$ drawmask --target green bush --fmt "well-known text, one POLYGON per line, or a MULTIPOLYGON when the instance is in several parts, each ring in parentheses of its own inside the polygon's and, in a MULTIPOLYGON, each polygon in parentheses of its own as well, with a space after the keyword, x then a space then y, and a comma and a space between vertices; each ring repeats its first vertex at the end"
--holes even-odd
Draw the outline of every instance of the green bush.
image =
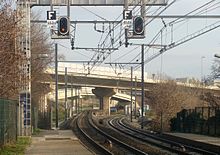
POLYGON ((29 146, 31 143, 31 138, 29 137, 18 137, 18 139, 16 143, 17 144, 8 144, 4 146, 0 149, 0 155, 23 155, 27 146, 29 146))

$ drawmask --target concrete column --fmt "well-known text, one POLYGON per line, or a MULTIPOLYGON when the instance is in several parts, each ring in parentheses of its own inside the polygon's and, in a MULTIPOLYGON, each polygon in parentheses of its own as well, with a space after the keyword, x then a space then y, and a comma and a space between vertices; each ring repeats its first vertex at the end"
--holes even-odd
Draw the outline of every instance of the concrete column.
POLYGON ((103 103, 104 105, 103 101, 103 97, 99 97, 100 103, 100 110, 103 110, 103 103))
POLYGON ((103 98, 103 110, 105 114, 110 115, 110 98, 111 97, 105 96, 103 98))
POLYGON ((93 94, 94 94, 99 98, 100 102, 100 110, 103 110, 103 113, 107 115, 111 114, 110 113, 110 97, 115 94, 116 94, 116 90, 112 88, 96 88, 92 90, 93 94))

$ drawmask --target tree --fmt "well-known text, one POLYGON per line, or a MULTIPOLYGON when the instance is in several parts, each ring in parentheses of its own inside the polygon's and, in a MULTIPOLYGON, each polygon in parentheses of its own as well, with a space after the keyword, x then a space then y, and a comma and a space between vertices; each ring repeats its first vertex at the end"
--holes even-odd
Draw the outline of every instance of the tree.
POLYGON ((216 96, 211 92, 205 92, 204 95, 201 96, 202 100, 206 101, 208 107, 216 107, 220 106, 220 100, 218 96, 216 96))
MULTIPOLYGON (((23 64, 27 64, 28 61, 24 53, 26 49, 22 49, 20 45, 21 45, 20 38, 22 34, 22 26, 20 22, 22 19, 22 14, 18 11, 13 9, 13 4, 8 1, 1 4, 0 13, 0 49, 0 98, 5 98, 9 99, 18 100, 20 88, 25 85, 28 81, 25 77, 27 71, 22 66, 23 64)), ((31 87, 32 107, 39 107, 39 102, 41 97, 51 91, 49 85, 42 82, 51 78, 45 74, 45 70, 52 61, 53 55, 51 47, 51 43, 49 40, 49 36, 43 29, 42 25, 32 24, 31 27, 31 87), (43 60, 42 56, 47 56, 47 58, 43 60)))
POLYGON ((16 45, 16 41, 18 38, 20 34, 20 28, 17 21, 16 16, 19 13, 11 8, 13 8, 11 4, 10 3, 6 3, 1 5, 0 12, 0 30, 1 28, 0 37, 0 89, 0 97, 3 98, 13 99, 17 99, 18 95, 19 88, 21 87, 21 83, 22 79, 20 77, 21 73, 20 64, 26 59, 19 53, 21 53, 21 49, 16 45))
POLYGON ((219 59, 215 59, 211 67, 211 76, 210 74, 209 79, 213 81, 214 80, 220 78, 220 60, 219 59))
POLYGON ((178 112, 185 108, 190 108, 195 107, 198 102, 198 98, 196 97, 197 93, 195 90, 191 90, 182 86, 178 86, 174 81, 169 80, 169 81, 158 84, 153 88, 153 90, 148 93, 149 103, 152 108, 152 110, 155 114, 154 119, 155 125, 154 123, 155 130, 160 130, 161 121, 161 117, 162 117, 163 125, 163 130, 168 131, 170 128, 170 119, 174 117, 176 114, 178 112))
MULTIPOLYGON (((47 116, 48 113, 50 108, 48 106, 46 110, 45 100, 41 100, 44 99, 46 94, 47 94, 51 91, 50 84, 46 83, 43 82, 46 81, 52 81, 51 76, 45 74, 47 68, 49 67, 53 60, 54 56, 52 46, 53 48, 52 43, 49 39, 50 35, 46 32, 44 30, 43 26, 39 24, 35 23, 32 23, 31 26, 31 89, 32 111, 34 112, 38 112, 40 127, 42 128, 46 128, 51 125, 47 121, 50 120, 47 116)), ((38 17, 32 17, 35 19, 38 17)))
MULTIPOLYGON (((211 67, 211 73, 205 81, 205 82, 209 84, 213 84, 214 82, 214 80, 216 80, 220 78, 220 59, 218 58, 219 59, 214 59, 214 61, 211 67)), ((214 95, 213 93, 209 92, 205 92, 202 96, 201 98, 208 103, 208 106, 213 107, 219 106, 220 104, 220 98, 214 95)), ((219 87, 220 87, 220 86, 216 85, 219 87)))
POLYGON ((46 70, 52 62, 54 57, 52 46, 52 44, 49 40, 49 34, 45 32, 41 24, 32 23, 31 26, 31 73, 32 97, 34 98, 41 95, 46 94, 51 90, 48 84, 44 84, 43 81, 47 80, 48 81, 52 78, 46 74, 45 73, 46 70))
MULTIPOLYGON (((44 74, 46 73, 46 69, 51 66, 51 65, 54 61, 54 55, 53 42, 50 41, 50 35, 41 24, 35 23, 31 23, 31 91, 32 107, 38 108, 38 112, 41 119, 39 120, 40 122, 41 127, 47 127, 44 125, 50 125, 46 122, 48 118, 43 116, 49 116, 46 114, 50 111, 50 107, 45 107, 45 102, 41 99, 45 97, 45 95, 52 91, 52 88, 51 88, 49 83, 44 83, 44 81, 51 81, 52 83, 52 77, 48 74, 44 74)), ((34 20, 38 19, 38 15, 32 15, 33 19, 34 20)), ((64 59, 64 55, 58 55, 58 59, 64 59)))

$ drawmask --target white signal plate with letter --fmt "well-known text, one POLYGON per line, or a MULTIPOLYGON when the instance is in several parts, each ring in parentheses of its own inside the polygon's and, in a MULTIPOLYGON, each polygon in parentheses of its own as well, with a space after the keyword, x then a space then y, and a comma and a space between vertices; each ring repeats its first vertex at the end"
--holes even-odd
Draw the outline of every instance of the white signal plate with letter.
POLYGON ((57 28, 57 20, 47 20, 47 22, 48 28, 53 29, 57 28))
POLYGON ((132 27, 132 20, 122 20, 122 26, 124 29, 128 29, 132 27))

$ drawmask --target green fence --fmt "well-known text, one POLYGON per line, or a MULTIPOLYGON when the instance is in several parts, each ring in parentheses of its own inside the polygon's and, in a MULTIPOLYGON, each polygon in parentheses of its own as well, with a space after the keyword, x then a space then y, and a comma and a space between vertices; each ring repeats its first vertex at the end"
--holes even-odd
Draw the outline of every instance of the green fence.
POLYGON ((193 133, 209 135, 216 136, 220 136, 220 107, 197 107, 194 109, 185 109, 178 113, 177 112, 177 116, 175 118, 171 119, 171 129, 174 131, 180 132, 193 133))
POLYGON ((4 145, 4 144, 16 141, 17 137, 17 105, 16 101, 15 101, 0 99, 0 146, 4 145))

